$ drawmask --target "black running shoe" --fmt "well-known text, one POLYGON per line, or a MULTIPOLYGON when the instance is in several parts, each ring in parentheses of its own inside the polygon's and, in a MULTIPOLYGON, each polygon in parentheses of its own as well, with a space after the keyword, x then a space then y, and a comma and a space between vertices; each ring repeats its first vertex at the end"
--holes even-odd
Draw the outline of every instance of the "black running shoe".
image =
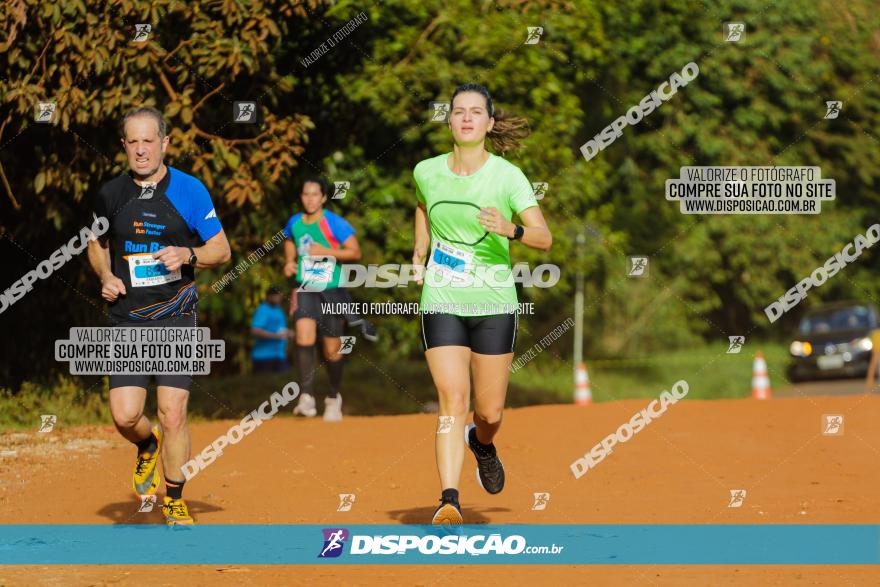
POLYGON ((491 494, 497 494, 503 490, 505 478, 503 465, 497 454, 494 444, 486 445, 479 443, 476 437, 476 428, 474 424, 469 424, 465 430, 466 442, 476 458, 477 462, 477 479, 483 489, 491 494))
POLYGON ((463 521, 459 503, 455 500, 441 497, 441 504, 436 510, 431 523, 434 525, 461 525, 463 521))
POLYGON ((364 338, 371 342, 376 342, 378 339, 378 332, 375 326, 370 322, 365 319, 361 323, 361 331, 364 338))

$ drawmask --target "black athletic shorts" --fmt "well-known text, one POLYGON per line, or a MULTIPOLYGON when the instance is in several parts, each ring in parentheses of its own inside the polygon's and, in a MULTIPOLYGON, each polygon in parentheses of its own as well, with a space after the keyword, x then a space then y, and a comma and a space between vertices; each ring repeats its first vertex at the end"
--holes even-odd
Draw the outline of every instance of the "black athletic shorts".
MULTIPOLYGON (((189 390, 192 384, 192 376, 188 374, 168 374, 150 375, 146 374, 120 375, 110 374, 109 379, 109 389, 131 386, 147 389, 151 377, 155 378, 156 385, 172 387, 189 390)), ((113 324, 114 327, 195 327, 197 323, 196 313, 154 320, 148 320, 132 322, 125 322, 113 324)))
POLYGON ((295 322, 302 318, 309 318, 317 321, 317 331, 324 337, 336 338, 343 335, 344 327, 344 316, 323 312, 321 303, 333 303, 350 300, 350 296, 345 291, 334 288, 321 292, 297 292, 297 309, 294 315, 295 322))
POLYGON ((448 314, 421 313, 423 339, 425 350, 443 346, 464 346, 479 354, 498 355, 514 352, 518 319, 518 314, 514 313, 483 316, 460 316, 448 314))

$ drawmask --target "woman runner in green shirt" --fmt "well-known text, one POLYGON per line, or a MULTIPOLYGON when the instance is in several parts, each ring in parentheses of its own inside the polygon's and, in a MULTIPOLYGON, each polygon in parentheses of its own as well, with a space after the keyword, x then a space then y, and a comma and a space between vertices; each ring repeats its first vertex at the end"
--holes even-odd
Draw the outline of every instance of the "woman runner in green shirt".
POLYGON ((510 241, 518 240, 532 248, 548 251, 553 240, 533 193, 532 186, 519 168, 485 149, 486 137, 500 153, 517 148, 520 140, 529 134, 525 119, 496 113, 488 89, 478 84, 464 84, 454 91, 448 123, 454 142, 453 152, 421 161, 414 169, 417 199, 413 264, 421 269, 423 287, 420 307, 423 337, 429 369, 439 393, 439 425, 436 440, 436 455, 442 493, 432 524, 462 524, 458 489, 466 442, 477 460, 477 480, 491 495, 503 490, 504 470, 493 442, 501 423, 518 320, 516 289, 512 278, 509 251, 510 241), (474 387, 474 423, 465 426, 469 409, 471 379, 474 387), (523 225, 510 222, 516 213, 523 225))

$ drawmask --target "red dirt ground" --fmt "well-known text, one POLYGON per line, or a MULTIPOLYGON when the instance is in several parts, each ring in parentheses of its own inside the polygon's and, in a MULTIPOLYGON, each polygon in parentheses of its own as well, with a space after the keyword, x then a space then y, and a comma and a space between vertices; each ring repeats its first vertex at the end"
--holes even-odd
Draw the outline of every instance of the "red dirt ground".
MULTIPOLYGON (((475 482, 473 458, 467 454, 460 494, 466 523, 648 523, 669 524, 744 523, 880 524, 879 465, 880 450, 880 396, 851 396, 750 400, 681 401, 580 479, 574 479, 568 465, 647 404, 646 400, 617 401, 587 407, 547 406, 508 410, 497 443, 507 471, 507 488, 496 497, 484 493, 475 482), (823 414, 844 414, 843 435, 830 437, 822 434, 823 414), (551 492, 550 503, 545 511, 532 511, 534 492, 551 492), (728 508, 730 489, 746 489, 747 496, 741 508, 728 508)), ((350 417, 336 424, 279 417, 262 425, 187 484, 185 496, 197 523, 347 524, 364 523, 427 523, 439 494, 433 447, 437 416, 410 416, 350 417), (356 501, 350 512, 337 512, 338 493, 355 493, 356 501)), ((473 579, 508 585, 535 584, 759 585, 880 584, 879 568, 855 566, 470 566, 335 566, 197 566, 167 567, 109 566, 0 566, 1 585, 284 585, 329 580, 329 584, 384 584, 445 585, 473 579)), ((162 523, 159 512, 139 513, 129 485, 134 450, 109 426, 1 435, 0 440, 0 523, 162 523)), ((230 428, 231 420, 192 425, 194 452, 230 428)))

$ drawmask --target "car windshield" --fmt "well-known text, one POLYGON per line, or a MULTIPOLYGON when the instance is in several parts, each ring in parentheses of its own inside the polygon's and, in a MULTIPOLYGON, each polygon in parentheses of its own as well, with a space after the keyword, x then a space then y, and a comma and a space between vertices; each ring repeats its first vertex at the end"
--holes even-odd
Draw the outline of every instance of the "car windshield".
POLYGON ((799 329, 801 334, 811 334, 824 333, 833 331, 870 328, 870 309, 864 306, 856 306, 829 310, 818 311, 809 314, 802 319, 799 329))

